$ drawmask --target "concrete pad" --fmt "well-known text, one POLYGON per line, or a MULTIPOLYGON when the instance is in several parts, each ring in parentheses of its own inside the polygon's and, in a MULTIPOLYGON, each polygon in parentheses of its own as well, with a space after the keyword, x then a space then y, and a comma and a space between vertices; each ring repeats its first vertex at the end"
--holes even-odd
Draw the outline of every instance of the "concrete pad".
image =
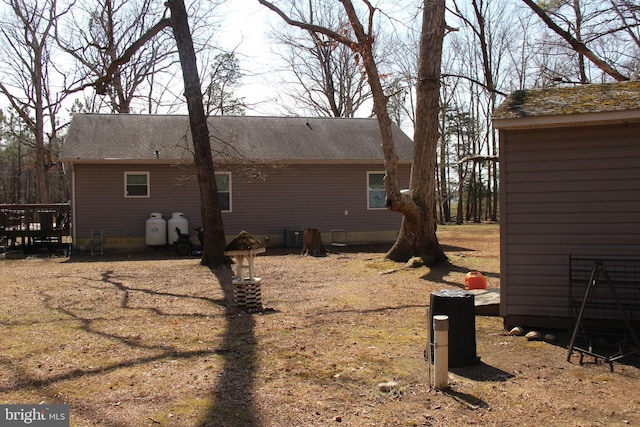
POLYGON ((490 289, 476 289, 467 291, 474 294, 475 315, 497 316, 499 315, 500 297, 500 288, 492 288, 490 289))

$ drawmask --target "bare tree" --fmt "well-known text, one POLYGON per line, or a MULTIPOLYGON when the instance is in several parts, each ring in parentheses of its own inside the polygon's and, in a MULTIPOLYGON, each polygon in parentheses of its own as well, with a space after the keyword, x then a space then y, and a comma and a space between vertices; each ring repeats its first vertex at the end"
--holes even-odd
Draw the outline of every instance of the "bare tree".
MULTIPOLYGON (((336 117, 353 117, 358 109, 371 97, 362 68, 354 59, 353 50, 326 35, 308 30, 301 35, 292 32, 289 28, 285 27, 274 31, 274 39, 285 48, 281 55, 293 78, 292 84, 287 86, 292 98, 297 102, 298 106, 323 116, 336 117)), ((340 9, 333 6, 319 7, 317 2, 311 1, 305 10, 304 3, 294 3, 294 12, 299 19, 312 24, 329 28, 340 28, 344 32, 349 32, 349 25, 344 16, 340 16, 340 9)))
MULTIPOLYGON (((491 123, 491 118, 496 107, 499 93, 497 80, 501 71, 502 59, 506 51, 511 51, 509 22, 505 15, 505 11, 498 2, 490 0, 472 0, 470 17, 463 11, 454 0, 454 5, 457 15, 472 32, 474 41, 470 44, 480 49, 470 49, 471 53, 479 55, 480 76, 481 84, 479 85, 484 101, 478 98, 478 102, 482 102, 486 105, 484 113, 485 145, 488 151, 486 158, 497 159, 498 151, 497 135, 491 123)), ((498 163, 494 160, 488 164, 490 187, 487 192, 487 208, 493 221, 497 221, 498 211, 498 163)), ((476 220, 481 219, 478 211, 476 220)), ((476 197, 483 197, 480 193, 476 197)), ((480 155, 480 152, 472 154, 480 155)))
POLYGON ((621 66, 626 69, 630 78, 634 80, 640 78, 640 7, 636 0, 610 0, 611 5, 621 24, 621 27, 628 36, 630 42, 624 52, 623 57, 621 62, 621 66))
POLYGON ((443 78, 443 82, 441 90, 441 94, 440 135, 441 133, 438 156, 437 192, 438 202, 438 211, 440 223, 443 224, 452 220, 451 213, 452 202, 455 193, 452 181, 452 164, 457 164, 457 159, 452 154, 454 151, 452 147, 456 137, 459 138, 459 134, 450 122, 453 114, 455 114, 455 95, 458 90, 458 85, 461 79, 443 78))
POLYGON ((415 92, 417 73, 420 27, 419 9, 415 14, 411 12, 409 21, 412 25, 395 30, 393 38, 384 40, 386 47, 384 56, 391 64, 391 82, 387 86, 387 92, 389 99, 388 109, 394 121, 400 125, 408 121, 412 127, 415 126, 415 92), (418 28, 413 27, 417 22, 418 28))
MULTIPOLYGON (((571 5, 575 16, 573 28, 573 33, 562 28, 552 17, 558 15, 540 5, 533 0, 521 0, 536 13, 549 28, 566 41, 573 50, 579 54, 579 58, 586 58, 603 72, 618 81, 624 81, 629 80, 629 77, 621 73, 615 66, 604 59, 588 46, 591 43, 583 38, 582 30, 584 22, 583 13, 579 0, 573 0, 571 5)), ((590 38, 593 40, 597 39, 606 33, 618 33, 623 28, 611 26, 611 22, 606 21, 606 27, 597 32, 590 38)), ((587 79, 584 70, 584 64, 582 64, 581 80, 587 79)), ((598 4, 605 4, 599 1, 598 4)))
POLYGON ((25 194, 25 187, 23 183, 25 176, 25 172, 29 172, 29 168, 23 165, 23 161, 28 158, 25 139, 33 136, 31 132, 26 128, 23 121, 15 116, 15 112, 10 109, 6 115, 4 111, 0 110, 0 178, 1 182, 0 187, 0 199, 5 203, 23 203, 27 201, 25 194))
POLYGON ((431 266, 447 261, 436 235, 435 200, 435 177, 436 149, 439 136, 438 128, 440 73, 442 46, 445 31, 444 0, 424 0, 423 19, 418 65, 416 123, 414 137, 414 154, 410 188, 410 195, 401 195, 398 180, 398 157, 396 153, 392 131, 392 122, 387 110, 387 99, 373 51, 375 36, 373 32, 376 8, 367 0, 363 0, 365 14, 359 13, 350 0, 340 0, 353 32, 353 39, 339 29, 331 29, 318 25, 293 19, 282 10, 269 1, 259 0, 259 2, 275 12, 290 25, 324 35, 351 48, 359 58, 366 74, 373 98, 373 111, 378 121, 385 164, 385 177, 386 205, 388 209, 403 213, 403 219, 399 235, 395 243, 386 256, 392 260, 405 261, 413 256, 420 256, 431 266), (366 26, 361 22, 360 15, 366 19, 366 26))
POLYGON ((168 0, 166 4, 171 12, 171 24, 178 49, 183 76, 186 100, 189 113, 191 131, 194 148, 194 158, 200 192, 202 222, 204 227, 204 249, 201 262, 204 265, 220 265, 226 262, 224 251, 226 243, 212 156, 207 123, 197 66, 197 61, 190 30, 184 0, 168 0))
POLYGON ((52 51, 54 45, 52 37, 55 22, 63 15, 68 12, 68 8, 60 8, 56 0, 47 0, 40 2, 25 0, 5 0, 7 14, 2 18, 0 47, 5 67, 0 79, 0 91, 6 98, 16 113, 23 121, 33 136, 34 163, 38 188, 36 195, 36 202, 46 203, 50 201, 48 171, 57 164, 56 156, 60 129, 66 123, 60 123, 59 112, 65 96, 64 92, 56 90, 57 85, 65 85, 65 74, 54 66, 51 56, 56 54, 52 51))
MULTIPOLYGON (((73 19, 59 22, 57 26, 56 38, 61 48, 72 56, 78 65, 78 83, 94 80, 105 74, 107 67, 121 56, 130 43, 141 36, 147 29, 149 21, 159 20, 165 8, 151 0, 120 1, 116 0, 106 0, 102 2, 80 1, 75 5, 73 19)), ((122 113, 130 113, 134 99, 143 96, 143 89, 149 78, 154 79, 162 72, 174 66, 175 62, 175 46, 171 46, 171 35, 166 32, 161 32, 134 53, 126 64, 122 64, 114 75, 110 85, 105 90, 108 109, 113 112, 122 113)), ((77 90, 85 87, 78 84, 77 90)))
POLYGON ((190 127, 194 149, 194 158, 200 195, 202 223, 204 230, 204 248, 200 264, 212 266, 224 264, 226 260, 224 249, 226 243, 213 162, 207 122, 205 113, 195 50, 184 0, 167 0, 166 5, 170 13, 170 17, 161 19, 128 47, 123 54, 109 65, 104 75, 97 79, 94 83, 96 91, 104 93, 122 64, 126 64, 136 52, 165 28, 171 28, 175 39, 182 71, 185 97, 189 114, 190 127))
MULTIPOLYGON (((78 93, 105 74, 109 66, 125 55, 125 50, 135 41, 142 38, 152 24, 162 20, 166 7, 163 3, 150 0, 107 0, 98 3, 88 0, 77 0, 74 5, 72 18, 59 22, 56 27, 56 39, 61 48, 75 59, 78 78, 69 91, 78 93)), ((128 61, 119 65, 109 85, 103 88, 103 96, 85 103, 91 111, 104 110, 120 113, 148 111, 152 113, 160 109, 164 111, 175 109, 183 93, 174 91, 172 87, 180 87, 179 62, 178 55, 171 32, 161 30, 131 53, 128 61)), ((207 58, 214 45, 211 41, 214 32, 210 31, 214 14, 209 9, 215 5, 216 1, 197 4, 191 14, 192 25, 200 38, 194 41, 194 49, 201 58, 207 58)))
POLYGON ((508 65, 503 75, 505 83, 505 92, 519 90, 523 90, 528 87, 535 86, 535 84, 529 83, 534 77, 531 65, 536 59, 536 53, 533 47, 535 40, 529 35, 534 34, 532 21, 533 17, 528 17, 516 16, 511 26, 512 30, 510 34, 510 38, 512 42, 511 48, 506 51, 508 65))

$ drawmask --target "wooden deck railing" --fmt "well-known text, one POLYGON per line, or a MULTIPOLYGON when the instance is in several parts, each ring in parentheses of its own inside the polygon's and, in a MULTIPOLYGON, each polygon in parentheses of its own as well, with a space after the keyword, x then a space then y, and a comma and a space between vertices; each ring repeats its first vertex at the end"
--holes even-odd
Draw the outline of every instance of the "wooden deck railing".
POLYGON ((4 245, 9 247, 24 246, 22 247, 43 246, 49 247, 62 244, 65 237, 70 236, 71 223, 70 204, 0 204, 0 237, 4 245))

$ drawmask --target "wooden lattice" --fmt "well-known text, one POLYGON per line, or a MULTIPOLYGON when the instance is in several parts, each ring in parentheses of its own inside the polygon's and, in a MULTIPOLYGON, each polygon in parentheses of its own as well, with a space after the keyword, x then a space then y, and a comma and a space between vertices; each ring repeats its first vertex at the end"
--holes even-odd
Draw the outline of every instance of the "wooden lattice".
POLYGON ((234 282, 234 302, 238 307, 258 310, 262 309, 261 292, 260 281, 251 283, 234 282))

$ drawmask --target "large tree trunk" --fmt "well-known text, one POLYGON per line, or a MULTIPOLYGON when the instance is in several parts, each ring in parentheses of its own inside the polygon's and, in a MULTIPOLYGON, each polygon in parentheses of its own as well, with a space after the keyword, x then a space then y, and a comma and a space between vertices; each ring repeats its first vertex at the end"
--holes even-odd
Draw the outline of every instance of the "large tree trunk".
POLYGON ((400 233, 394 245, 387 254, 388 258, 403 262, 412 256, 421 256, 429 266, 446 262, 447 258, 439 244, 436 234, 435 201, 435 176, 436 150, 439 137, 438 127, 440 76, 442 49, 445 27, 445 0, 425 0, 423 7, 423 20, 419 56, 417 86, 416 119, 414 135, 414 152, 411 176, 411 197, 418 207, 411 212, 404 212, 400 233))
POLYGON ((425 0, 418 82, 418 100, 412 176, 411 181, 412 196, 402 195, 399 188, 398 171, 398 161, 392 131, 392 123, 387 108, 387 100, 373 53, 373 15, 376 9, 370 2, 364 2, 369 10, 368 30, 365 29, 351 0, 340 0, 343 6, 357 41, 353 41, 342 32, 336 32, 314 24, 293 20, 271 2, 264 0, 258 1, 278 14, 288 23, 310 31, 322 33, 350 47, 362 60, 373 99, 373 111, 377 119, 380 132, 381 144, 384 157, 386 202, 387 209, 403 213, 403 225, 396 243, 386 256, 392 260, 405 261, 416 254, 432 261, 433 265, 447 260, 436 238, 435 191, 435 160, 438 137, 439 87, 440 69, 444 31, 444 0, 425 0))
POLYGON ((204 248, 201 261, 202 265, 214 266, 223 264, 226 260, 224 253, 225 237, 218 195, 206 117, 203 105, 203 98, 197 69, 195 52, 187 18, 186 8, 183 0, 168 0, 167 4, 171 11, 171 23, 179 54, 182 70, 187 104, 194 149, 194 160, 200 192, 202 222, 204 230, 204 248))
POLYGON ((359 49, 373 95, 373 109, 379 125, 385 162, 385 188, 387 196, 386 204, 388 209, 402 213, 403 217, 400 233, 395 243, 385 257, 397 261, 405 261, 414 256, 421 256, 430 266, 445 262, 447 258, 439 244, 436 235, 435 191, 436 155, 436 148, 439 136, 438 126, 439 102, 439 84, 442 47, 445 27, 444 22, 444 0, 425 0, 417 86, 416 130, 414 137, 414 151, 411 178, 411 196, 401 196, 398 181, 397 158, 392 132, 392 124, 387 109, 387 98, 382 88, 376 64, 371 51, 372 38, 365 33, 350 2, 343 0, 344 6, 359 43, 359 49))
MULTIPOLYGON (((37 183, 36 194, 36 202, 46 204, 50 202, 49 195, 47 165, 48 152, 45 147, 44 124, 44 108, 43 67, 42 52, 44 47, 41 45, 34 49, 34 72, 33 89, 35 92, 35 119, 34 123, 35 149, 35 166, 37 183)), ((34 41, 36 47, 38 43, 34 41)))

